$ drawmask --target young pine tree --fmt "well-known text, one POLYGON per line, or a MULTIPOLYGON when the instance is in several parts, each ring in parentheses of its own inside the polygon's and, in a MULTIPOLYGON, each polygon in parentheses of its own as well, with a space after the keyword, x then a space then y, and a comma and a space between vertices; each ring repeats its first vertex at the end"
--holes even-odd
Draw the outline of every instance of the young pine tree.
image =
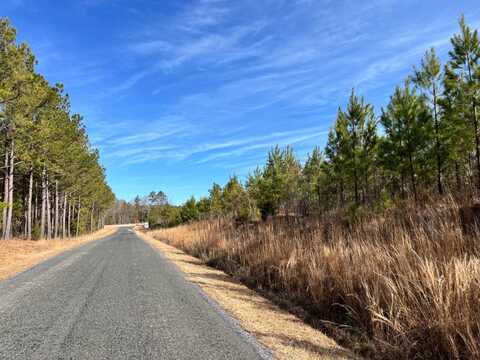
POLYGON ((323 167, 324 160, 321 152, 319 148, 315 147, 311 154, 308 154, 307 160, 302 170, 302 175, 301 179, 303 196, 305 204, 306 212, 309 213, 315 212, 319 213, 324 206, 322 204, 322 177, 324 176, 323 167))
POLYGON ((479 118, 478 109, 480 98, 480 45, 478 31, 472 29, 466 25, 463 15, 459 21, 460 29, 460 33, 453 36, 451 40, 453 48, 449 53, 450 59, 448 66, 451 70, 451 75, 456 78, 455 84, 459 87, 459 91, 463 94, 460 99, 464 101, 464 105, 458 108, 464 111, 462 115, 466 121, 470 121, 472 128, 472 136, 474 140, 477 178, 477 188, 480 189, 480 149, 479 118))
POLYGON ((402 192, 404 189, 404 181, 405 177, 409 178, 414 199, 418 201, 418 186, 420 169, 423 169, 423 174, 428 173, 427 169, 429 148, 431 141, 432 119, 425 101, 424 97, 417 95, 415 91, 407 80, 403 88, 397 87, 385 111, 383 112, 380 120, 385 132, 385 136, 382 142, 381 153, 384 167, 392 173, 397 173, 402 180, 402 192))
POLYGON ((444 134, 441 134, 441 119, 438 106, 441 92, 442 79, 443 75, 441 69, 440 61, 433 48, 426 52, 424 57, 422 60, 420 69, 414 68, 414 74, 412 78, 413 82, 421 89, 428 100, 431 108, 434 124, 434 135, 435 145, 434 149, 436 166, 437 190, 441 196, 444 192, 442 181, 443 164, 444 160, 443 151, 445 149, 443 141, 444 134))

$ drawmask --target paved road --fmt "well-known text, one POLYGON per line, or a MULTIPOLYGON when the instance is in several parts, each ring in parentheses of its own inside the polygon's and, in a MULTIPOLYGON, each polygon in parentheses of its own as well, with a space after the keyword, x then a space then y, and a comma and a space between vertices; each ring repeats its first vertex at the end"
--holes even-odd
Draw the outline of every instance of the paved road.
POLYGON ((187 282, 176 268, 160 254, 128 229, 119 229, 116 234, 65 253, 47 261, 9 280, 0 283, 0 359, 166 359, 243 359, 261 359, 267 357, 255 341, 246 335, 195 286, 187 282))

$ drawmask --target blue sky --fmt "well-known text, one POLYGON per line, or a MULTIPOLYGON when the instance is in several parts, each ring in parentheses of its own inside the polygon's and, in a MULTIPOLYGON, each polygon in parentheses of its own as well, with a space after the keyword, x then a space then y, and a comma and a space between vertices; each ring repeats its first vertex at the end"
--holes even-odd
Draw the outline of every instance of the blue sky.
POLYGON ((353 87, 379 110, 385 105, 395 85, 401 83, 428 48, 434 46, 445 60, 450 36, 457 31, 457 20, 462 12, 471 26, 480 27, 480 8, 477 0, 450 1, 442 0, 374 0, 370 1, 292 0, 1 0, 0 16, 8 16, 18 30, 20 40, 30 43, 38 59, 38 70, 52 82, 62 82, 71 96, 73 111, 83 114, 93 147, 99 148, 110 185, 119 198, 131 199, 137 194, 145 194, 153 190, 164 190, 174 203, 180 203, 191 195, 204 196, 213 181, 223 184, 232 173, 244 176, 262 162, 271 146, 292 144, 301 160, 316 145, 323 146, 339 105, 343 106, 353 87))

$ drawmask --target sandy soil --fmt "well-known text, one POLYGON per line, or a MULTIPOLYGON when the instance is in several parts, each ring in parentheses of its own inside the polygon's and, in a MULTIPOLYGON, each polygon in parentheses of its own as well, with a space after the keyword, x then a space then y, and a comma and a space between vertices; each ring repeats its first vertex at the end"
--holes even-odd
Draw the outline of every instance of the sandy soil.
POLYGON ((332 340, 319 331, 312 328, 291 314, 279 308, 252 290, 241 284, 223 272, 207 266, 198 259, 188 255, 179 250, 138 231, 137 234, 158 249, 184 272, 187 279, 198 285, 226 311, 234 317, 245 330, 255 336, 259 342, 272 350, 278 359, 293 359, 297 360, 316 359, 359 359, 349 351, 342 348, 332 340))
POLYGON ((78 238, 74 238, 58 240, 43 240, 39 241, 15 240, 0 241, 0 280, 6 279, 39 263, 62 252, 70 249, 90 241, 96 240, 114 233, 117 229, 113 228, 106 228, 89 235, 82 236, 78 238))

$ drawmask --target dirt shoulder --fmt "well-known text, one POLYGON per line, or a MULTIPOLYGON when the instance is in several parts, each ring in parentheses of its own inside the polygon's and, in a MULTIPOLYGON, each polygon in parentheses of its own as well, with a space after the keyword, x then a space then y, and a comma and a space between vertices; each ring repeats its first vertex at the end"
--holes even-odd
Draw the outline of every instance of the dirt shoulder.
POLYGON ((294 359, 298 360, 315 359, 359 359, 349 351, 341 347, 321 332, 310 327, 291 314, 279 308, 263 297, 235 280, 223 272, 207 266, 198 259, 188 255, 176 248, 168 245, 144 233, 138 232, 136 233, 160 251, 170 260, 179 267, 189 281, 199 285, 202 289, 226 311, 233 316, 246 331, 255 336, 258 341, 273 351, 277 359, 294 359))
POLYGON ((18 240, 14 239, 12 240, 0 241, 0 281, 8 278, 20 272, 28 269, 47 259, 65 251, 88 242, 102 238, 114 233, 117 229, 109 227, 98 231, 92 234, 79 237, 80 238, 73 238, 57 240, 44 240, 36 241, 18 240))

